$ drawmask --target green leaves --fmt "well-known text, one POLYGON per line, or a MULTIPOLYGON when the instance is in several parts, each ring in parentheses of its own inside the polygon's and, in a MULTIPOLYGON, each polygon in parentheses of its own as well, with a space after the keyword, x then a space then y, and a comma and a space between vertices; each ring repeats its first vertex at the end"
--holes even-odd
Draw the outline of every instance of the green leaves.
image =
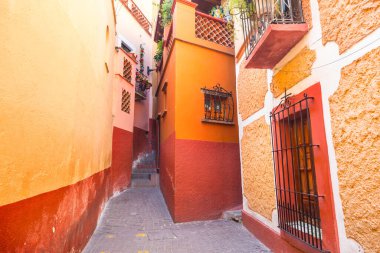
POLYGON ((173 0, 164 0, 162 4, 161 5, 160 13, 161 17, 161 24, 163 28, 170 23, 172 19, 171 12, 172 7, 173 3, 173 0))

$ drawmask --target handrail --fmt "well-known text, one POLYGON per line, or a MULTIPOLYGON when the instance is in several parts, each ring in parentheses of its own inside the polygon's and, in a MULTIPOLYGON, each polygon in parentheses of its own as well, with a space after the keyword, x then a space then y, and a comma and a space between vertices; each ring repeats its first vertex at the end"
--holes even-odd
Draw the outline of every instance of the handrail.
POLYGON ((139 7, 135 4, 133 0, 120 0, 123 5, 125 6, 127 10, 131 12, 132 15, 144 29, 149 35, 150 33, 149 28, 152 28, 152 25, 144 14, 139 7), (133 8, 135 8, 141 15, 143 19, 146 23, 148 27, 148 29, 145 28, 143 24, 141 24, 141 23, 136 16, 132 11, 133 8), (128 3, 129 1, 132 5, 132 8, 129 8, 128 3))
POLYGON ((195 11, 197 15, 200 15, 206 18, 211 19, 218 22, 223 23, 227 23, 227 21, 223 19, 214 17, 214 16, 209 15, 199 11, 195 11))
POLYGON ((302 1, 300 0, 294 2, 290 1, 280 0, 273 2, 273 0, 253 0, 245 8, 240 10, 240 17, 243 29, 244 41, 246 44, 246 59, 249 56, 258 43, 270 24, 295 24, 304 23, 304 20, 302 10, 302 1))

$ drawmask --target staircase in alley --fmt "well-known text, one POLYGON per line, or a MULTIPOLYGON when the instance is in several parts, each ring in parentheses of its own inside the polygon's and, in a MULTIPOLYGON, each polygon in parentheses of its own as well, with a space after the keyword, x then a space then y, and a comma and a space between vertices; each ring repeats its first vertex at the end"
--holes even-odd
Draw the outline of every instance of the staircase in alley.
POLYGON ((157 166, 156 159, 156 155, 155 151, 151 151, 153 152, 145 153, 141 154, 134 162, 132 168, 132 179, 131 186, 132 188, 143 187, 155 187, 159 185, 159 173, 158 175, 159 170, 157 166))

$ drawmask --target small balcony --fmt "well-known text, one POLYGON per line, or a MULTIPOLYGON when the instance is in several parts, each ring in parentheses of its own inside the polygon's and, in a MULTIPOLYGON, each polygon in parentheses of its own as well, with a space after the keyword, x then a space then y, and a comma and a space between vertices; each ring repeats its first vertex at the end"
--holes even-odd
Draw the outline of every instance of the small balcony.
POLYGON ((179 41, 195 45, 207 49, 209 49, 234 56, 234 31, 223 18, 214 17, 208 14, 213 7, 220 4, 220 0, 211 0, 207 1, 199 0, 174 0, 171 11, 172 19, 164 28, 160 26, 160 15, 158 19, 154 37, 156 42, 162 39, 163 41, 163 49, 162 60, 157 63, 158 79, 160 80, 165 70, 172 51, 176 42, 179 41))
POLYGON ((149 82, 147 77, 143 74, 137 71, 136 72, 136 76, 135 93, 135 101, 138 101, 145 100, 147 96, 147 91, 151 88, 152 84, 149 82))
POLYGON ((247 60, 246 68, 251 68, 272 69, 305 35, 308 31, 308 26, 304 21, 301 0, 247 0, 247 7, 240 10, 240 16, 242 24, 245 44, 245 52, 247 60))

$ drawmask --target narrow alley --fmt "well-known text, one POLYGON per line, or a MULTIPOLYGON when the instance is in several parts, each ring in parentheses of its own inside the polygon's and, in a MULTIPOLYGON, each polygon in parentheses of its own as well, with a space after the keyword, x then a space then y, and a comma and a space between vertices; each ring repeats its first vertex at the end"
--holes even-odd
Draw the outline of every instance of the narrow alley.
POLYGON ((250 253, 271 252, 239 223, 231 220, 222 220, 200 221, 184 223, 173 223, 162 196, 160 189, 158 187, 140 186, 142 187, 130 188, 109 200, 103 212, 96 229, 89 242, 83 252, 88 253, 96 252, 113 253, 121 252, 126 253, 154 253, 158 252, 175 253, 198 253, 202 252, 213 253, 233 253, 237 252, 242 253, 250 253))
POLYGON ((380 253, 380 28, 380 0, 72 0, 26 1, 22 0, 0 0, 0 253, 261 253, 380 253))

